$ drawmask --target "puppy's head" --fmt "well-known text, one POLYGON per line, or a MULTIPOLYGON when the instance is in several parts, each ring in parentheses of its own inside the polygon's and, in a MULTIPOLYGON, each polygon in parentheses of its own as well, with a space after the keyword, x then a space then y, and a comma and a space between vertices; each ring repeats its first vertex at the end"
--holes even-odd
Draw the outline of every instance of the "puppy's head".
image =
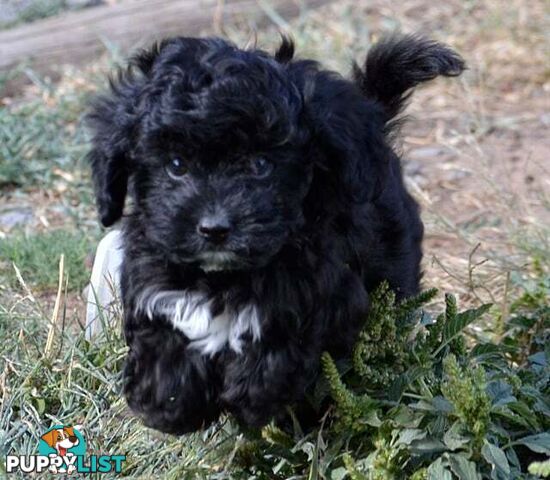
POLYGON ((98 101, 90 117, 96 135, 91 158, 100 214, 103 223, 108 226, 121 216, 127 182, 130 176, 136 211, 145 230, 146 238, 175 262, 196 263, 205 270, 240 268, 265 264, 303 222, 302 204, 310 184, 312 167, 304 151, 308 134, 301 122, 303 103, 301 92, 288 76, 284 64, 262 52, 240 50, 224 41, 179 38, 164 43, 135 57, 130 68, 113 85, 113 94, 98 101))
POLYGON ((111 93, 97 100, 89 117, 94 136, 90 156, 100 217, 104 225, 109 226, 121 217, 128 186, 134 203, 133 211, 144 234, 144 240, 174 263, 194 263, 205 271, 252 268, 264 265, 289 242, 298 241, 299 233, 307 230, 321 232, 321 225, 348 209, 351 202, 364 201, 380 190, 389 153, 384 143, 384 110, 366 97, 359 87, 331 72, 322 71, 315 62, 292 60, 293 46, 285 40, 274 57, 260 50, 244 51, 221 39, 176 38, 162 43, 136 56, 111 84, 111 93))

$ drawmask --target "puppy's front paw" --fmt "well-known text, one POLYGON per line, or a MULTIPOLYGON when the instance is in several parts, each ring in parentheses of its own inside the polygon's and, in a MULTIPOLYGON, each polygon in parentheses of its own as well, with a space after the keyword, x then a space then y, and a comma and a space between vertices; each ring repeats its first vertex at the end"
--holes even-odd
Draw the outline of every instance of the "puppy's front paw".
POLYGON ((247 425, 256 427, 265 425, 273 418, 277 419, 285 414, 285 407, 303 396, 307 382, 314 378, 315 366, 318 362, 318 355, 304 351, 299 345, 289 342, 285 348, 274 350, 267 350, 257 346, 250 348, 245 354, 236 356, 226 367, 224 382, 224 387, 221 398, 226 409, 235 416, 237 420, 247 425))
POLYGON ((188 351, 186 343, 173 331, 165 333, 156 329, 145 339, 135 335, 127 358, 124 373, 124 393, 131 409, 139 415, 147 426, 170 434, 182 434, 198 430, 208 425, 218 418, 220 411, 217 398, 218 381, 212 370, 209 359, 188 351))

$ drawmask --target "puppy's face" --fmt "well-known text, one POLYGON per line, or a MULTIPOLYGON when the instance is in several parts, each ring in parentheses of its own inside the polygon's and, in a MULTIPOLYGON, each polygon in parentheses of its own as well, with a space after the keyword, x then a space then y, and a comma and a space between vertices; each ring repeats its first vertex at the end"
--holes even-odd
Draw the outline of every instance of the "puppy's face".
POLYGON ((253 268, 264 265, 281 249, 291 235, 303 222, 302 204, 311 180, 312 168, 304 150, 307 129, 301 124, 302 102, 300 94, 279 64, 269 57, 225 47, 205 53, 191 70, 183 72, 176 66, 156 65, 154 75, 146 87, 152 92, 141 100, 147 107, 137 127, 138 134, 131 165, 137 214, 148 239, 174 263, 195 263, 205 271, 253 268))
POLYGON ((216 155, 207 151, 191 153, 187 149, 174 147, 155 151, 154 157, 139 167, 140 182, 136 192, 140 206, 139 215, 143 218, 147 237, 158 246, 162 248, 172 261, 198 264, 205 271, 252 267, 264 265, 284 245, 290 233, 301 224, 303 217, 301 204, 309 179, 308 170, 299 162, 299 153, 290 148, 265 151, 232 152, 216 155))

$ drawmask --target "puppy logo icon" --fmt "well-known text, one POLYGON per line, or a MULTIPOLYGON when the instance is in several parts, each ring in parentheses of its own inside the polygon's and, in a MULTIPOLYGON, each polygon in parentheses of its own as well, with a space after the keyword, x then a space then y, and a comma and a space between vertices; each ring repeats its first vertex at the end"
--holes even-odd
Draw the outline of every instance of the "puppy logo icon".
POLYGON ((81 432, 83 428, 79 426, 55 425, 42 434, 39 439, 37 455, 22 455, 12 454, 6 456, 5 469, 7 473, 20 472, 24 474, 49 472, 66 476, 71 474, 122 473, 123 462, 127 459, 125 455, 106 455, 101 452, 97 454, 87 455, 87 443, 81 432))
POLYGON ((86 451, 86 442, 83 436, 78 429, 78 426, 63 426, 59 425, 51 428, 41 436, 38 451, 40 456, 48 456, 51 460, 49 470, 53 473, 63 473, 72 474, 76 469, 76 456, 83 456, 86 451))

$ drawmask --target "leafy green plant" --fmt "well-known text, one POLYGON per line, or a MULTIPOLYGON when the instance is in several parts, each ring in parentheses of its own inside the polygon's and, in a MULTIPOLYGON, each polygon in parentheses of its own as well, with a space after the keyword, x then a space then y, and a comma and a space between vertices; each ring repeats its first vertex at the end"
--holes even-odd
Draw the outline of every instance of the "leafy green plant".
POLYGON ((304 435, 296 428, 293 436, 272 425, 263 430, 263 435, 249 435, 239 448, 247 455, 236 454, 231 471, 234 478, 308 478, 370 480, 534 479, 548 470, 548 463, 543 463, 550 453, 549 378, 548 353, 548 309, 540 292, 526 294, 512 307, 505 337, 493 343, 474 343, 467 341, 463 333, 465 328, 490 311, 490 304, 459 313, 454 295, 446 295, 445 311, 435 318, 419 308, 436 296, 433 290, 398 304, 387 286, 383 284, 373 296, 371 311, 353 353, 351 364, 337 365, 327 352, 322 356, 325 377, 315 389, 313 404, 321 406, 328 396, 333 404, 321 427, 304 435), (526 332, 530 334, 528 357, 524 351, 526 332))

